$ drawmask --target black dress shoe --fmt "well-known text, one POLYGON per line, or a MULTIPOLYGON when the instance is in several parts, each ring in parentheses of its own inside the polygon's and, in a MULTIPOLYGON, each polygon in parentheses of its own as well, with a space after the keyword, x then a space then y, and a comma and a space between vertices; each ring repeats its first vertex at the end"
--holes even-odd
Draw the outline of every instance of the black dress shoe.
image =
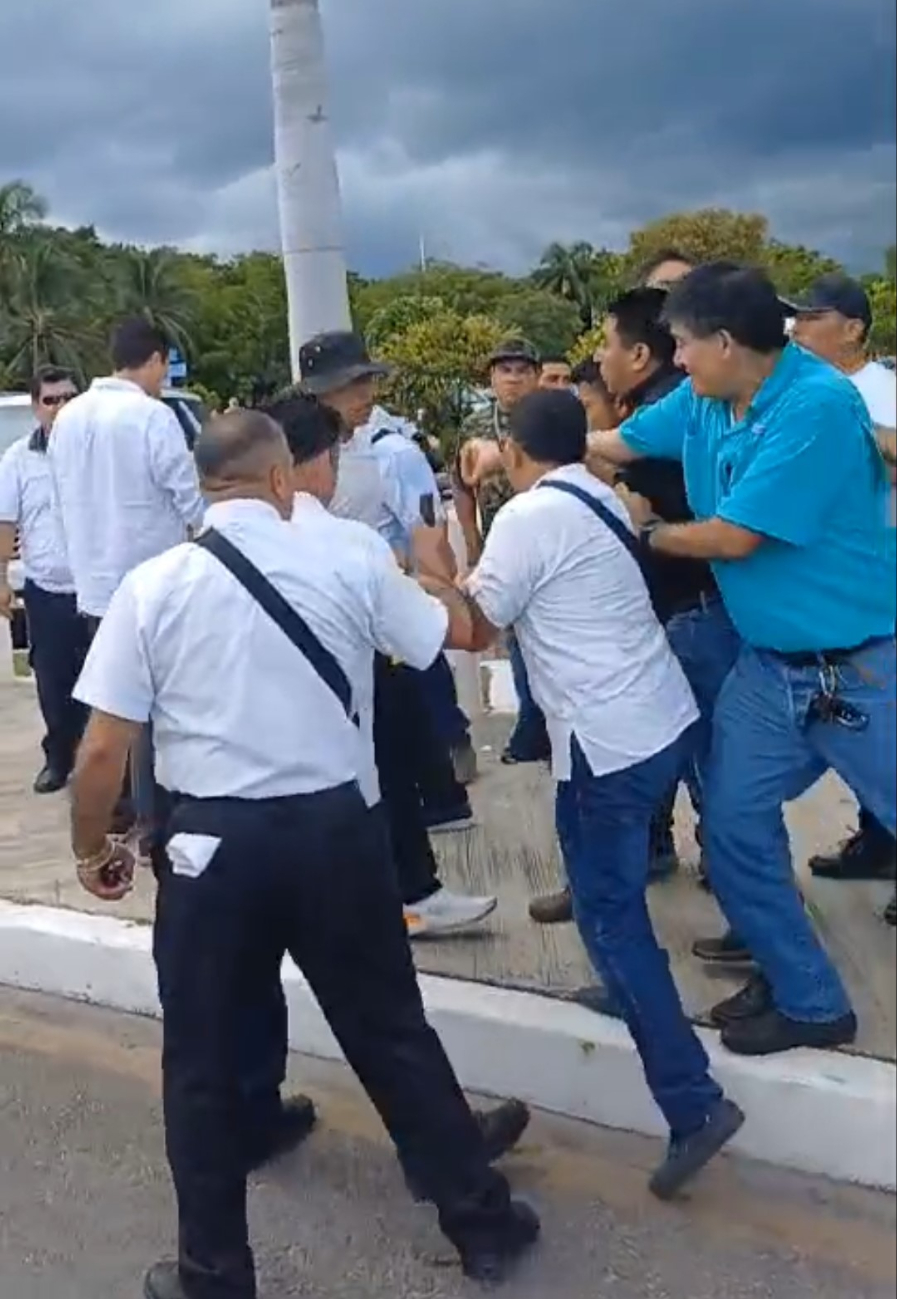
POLYGON ((816 878, 853 882, 887 879, 894 877, 897 864, 894 842, 886 832, 880 829, 874 832, 864 827, 843 843, 836 853, 811 857, 809 863, 812 873, 816 878))
POLYGON ((723 1099, 716 1106, 701 1129, 688 1137, 671 1142, 666 1160, 653 1175, 649 1184, 651 1192, 660 1200, 670 1200, 675 1196, 717 1156, 742 1127, 746 1116, 731 1100, 723 1099))
POLYGON ((721 938, 699 939, 693 944, 692 953, 698 959, 706 963, 723 964, 745 964, 753 962, 751 953, 737 935, 730 928, 721 938))
POLYGON ((173 1262, 163 1262, 152 1268, 146 1277, 144 1287, 145 1299, 190 1299, 181 1281, 178 1264, 173 1262))
POLYGON ((710 1022, 715 1026, 720 1028, 762 1015, 774 1007, 772 989, 767 979, 758 973, 738 993, 714 1006, 709 1013, 710 1022))
MULTIPOLYGON (((531 1111, 524 1102, 512 1099, 488 1111, 475 1112, 474 1117, 482 1134, 489 1163, 495 1163, 515 1148, 529 1127, 531 1120, 531 1111)), ((418 1203, 426 1203, 429 1198, 419 1179, 409 1171, 406 1175, 406 1184, 413 1199, 418 1203)))
POLYGON ((831 1049, 851 1044, 857 1039, 858 1023, 855 1014, 850 1013, 834 1021, 822 1023, 810 1023, 792 1020, 773 1007, 762 1015, 728 1024, 722 1031, 722 1044, 733 1053, 746 1056, 766 1056, 800 1048, 831 1049))
POLYGON ((541 1231, 541 1223, 536 1213, 527 1203, 512 1200, 504 1223, 488 1235, 468 1245, 463 1243, 458 1247, 465 1276, 482 1284, 493 1286, 503 1282, 521 1256, 533 1246, 538 1239, 541 1231))
POLYGON ((529 916, 536 923, 542 925, 553 925, 573 922, 574 916, 573 900, 571 890, 567 888, 557 893, 535 898, 529 905, 529 916))
POLYGON ((251 1141, 247 1162, 248 1172, 256 1171, 273 1161, 291 1153, 305 1141, 316 1125, 317 1115, 313 1102, 307 1097, 299 1095, 284 1102, 278 1122, 272 1131, 268 1131, 251 1141))
POLYGON ((46 764, 34 780, 33 789, 34 793, 41 795, 56 793, 64 789, 68 781, 68 776, 46 764))

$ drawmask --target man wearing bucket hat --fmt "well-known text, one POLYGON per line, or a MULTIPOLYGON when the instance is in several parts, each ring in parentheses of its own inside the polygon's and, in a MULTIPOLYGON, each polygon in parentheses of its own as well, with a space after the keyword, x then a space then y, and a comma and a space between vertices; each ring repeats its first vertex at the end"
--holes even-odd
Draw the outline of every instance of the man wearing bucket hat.
MULTIPOLYGON (((473 413, 462 426, 459 450, 453 475, 453 490, 458 520, 464 535, 469 566, 473 567, 478 562, 485 538, 497 513, 514 494, 503 470, 473 486, 467 484, 461 471, 461 448, 471 440, 500 440, 506 437, 510 412, 520 400, 539 387, 541 364, 539 353, 532 344, 522 338, 509 338, 497 346, 487 360, 493 400, 488 408, 473 413)), ((548 759, 550 749, 544 717, 531 695, 525 665, 512 632, 507 639, 509 655, 519 706, 516 726, 502 755, 502 761, 509 765, 548 759)))
MULTIPOLYGON (((495 897, 471 897, 450 892, 440 882, 428 831, 466 828, 474 824, 469 799, 456 778, 450 752, 432 722, 423 675, 379 656, 375 663, 374 737, 380 782, 411 937, 452 933, 480 923, 496 909, 495 897)), ((423 523, 423 501, 430 499, 435 517, 441 513, 438 489, 431 469, 419 448, 398 430, 375 430, 371 424, 377 380, 389 374, 388 368, 372 359, 362 338, 352 332, 333 332, 315 336, 299 350, 302 389, 338 413, 344 429, 336 491, 330 508, 333 513, 365 524, 379 532, 401 558, 410 558, 412 533, 423 523)))

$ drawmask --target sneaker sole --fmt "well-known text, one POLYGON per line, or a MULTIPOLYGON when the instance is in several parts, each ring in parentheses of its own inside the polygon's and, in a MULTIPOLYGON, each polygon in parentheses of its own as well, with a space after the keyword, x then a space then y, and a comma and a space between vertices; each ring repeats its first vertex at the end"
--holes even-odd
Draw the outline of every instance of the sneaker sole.
POLYGON ((416 929, 406 918, 406 923, 409 938, 413 940, 421 938, 437 938, 443 935, 455 933, 480 924, 496 911, 498 904, 497 897, 489 905, 475 916, 452 922, 441 922, 437 924, 427 923, 416 929))
POLYGON ((652 1194, 660 1200, 667 1201, 674 1198, 719 1155, 743 1127, 747 1116, 732 1102, 724 1102, 725 1109, 714 1122, 712 1130, 707 1132, 707 1143, 699 1150, 695 1150, 689 1158, 684 1158, 668 1170, 659 1170, 651 1179, 649 1186, 652 1194))

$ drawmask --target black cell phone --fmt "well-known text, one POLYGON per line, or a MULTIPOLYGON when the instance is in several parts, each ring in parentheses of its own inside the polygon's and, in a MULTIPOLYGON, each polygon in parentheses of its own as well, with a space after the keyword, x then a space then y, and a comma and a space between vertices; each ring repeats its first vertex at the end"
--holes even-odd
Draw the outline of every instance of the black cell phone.
POLYGON ((423 522, 427 527, 434 527, 436 523, 436 510, 435 499, 432 494, 423 494, 420 499, 420 515, 423 522))

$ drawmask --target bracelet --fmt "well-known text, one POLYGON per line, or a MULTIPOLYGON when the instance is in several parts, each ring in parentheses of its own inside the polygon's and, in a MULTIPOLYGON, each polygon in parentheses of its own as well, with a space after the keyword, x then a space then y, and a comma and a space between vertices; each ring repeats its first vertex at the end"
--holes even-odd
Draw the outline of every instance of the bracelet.
POLYGON ((78 871, 90 874, 98 873, 104 869, 114 857, 115 851, 115 846, 107 837, 105 845, 100 851, 83 858, 76 856, 75 863, 78 871))

